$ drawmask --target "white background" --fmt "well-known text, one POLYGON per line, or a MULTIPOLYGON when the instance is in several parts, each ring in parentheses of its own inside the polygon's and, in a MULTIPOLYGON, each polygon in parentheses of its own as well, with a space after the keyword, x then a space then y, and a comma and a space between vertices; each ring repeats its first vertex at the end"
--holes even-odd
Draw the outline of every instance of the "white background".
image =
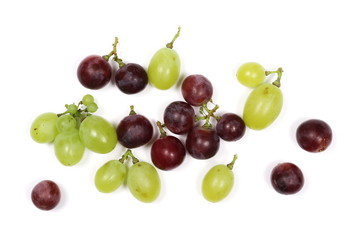
MULTIPOLYGON (((0 239, 236 239, 362 239, 363 194, 362 153, 362 65, 363 45, 362 29, 363 15, 359 0, 331 1, 317 0, 293 1, 289 0, 219 1, 61 1, 16 0, 0 2, 0 82, 1 112, 0 239), (118 54, 126 62, 136 62, 147 68, 148 62, 154 53, 172 39, 179 25, 182 32, 174 46, 182 61, 182 77, 196 73, 205 75, 214 85, 214 100, 220 107, 219 113, 230 112, 241 114, 246 97, 251 90, 238 83, 234 74, 241 63, 255 60, 271 71, 283 66, 282 89, 284 96, 284 105, 281 115, 270 127, 262 131, 248 130, 242 140, 232 143, 222 142, 218 154, 206 162, 187 157, 181 167, 169 172, 159 171, 162 182, 161 196, 152 204, 144 204, 135 199, 125 187, 110 194, 100 194, 93 185, 93 177, 97 169, 108 160, 118 158, 126 150, 119 145, 111 153, 104 155, 87 152, 81 162, 73 167, 65 167, 56 160, 51 144, 37 144, 30 138, 29 127, 34 118, 44 112, 63 112, 65 103, 78 102, 85 93, 93 94, 99 106, 98 113, 116 126, 121 119, 128 114, 130 104, 134 104, 137 112, 146 116, 152 121, 162 120, 163 110, 171 101, 182 100, 179 85, 167 91, 158 90, 149 85, 142 93, 131 96, 123 94, 112 83, 101 90, 91 91, 80 86, 76 76, 76 69, 82 59, 91 54, 109 54, 115 36, 119 37, 118 54), (203 177, 209 168, 216 164, 229 162, 236 152, 239 156, 234 168, 235 186, 226 200, 215 204, 207 202, 201 195, 200 185, 203 177), (333 143, 325 152, 315 154, 306 152, 297 145, 294 135, 299 122, 312 118, 324 119, 332 127, 334 136, 333 143), (301 168, 305 176, 305 186, 299 194, 288 196, 277 194, 270 185, 269 178, 271 170, 278 162, 292 161, 301 168), (41 211, 31 203, 30 194, 34 185, 44 179, 50 179, 58 183, 63 193, 61 203, 53 211, 41 211)), ((132 151, 142 160, 149 161, 149 145, 132 151)))

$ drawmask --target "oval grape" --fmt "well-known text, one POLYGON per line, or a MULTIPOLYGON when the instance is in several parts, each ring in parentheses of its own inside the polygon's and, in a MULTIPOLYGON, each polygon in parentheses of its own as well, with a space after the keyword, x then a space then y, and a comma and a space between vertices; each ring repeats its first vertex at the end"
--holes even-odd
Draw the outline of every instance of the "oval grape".
POLYGON ((44 113, 38 116, 32 123, 30 129, 30 134, 33 140, 39 143, 48 143, 54 141, 55 137, 57 136, 58 132, 56 125, 57 120, 58 118, 57 114, 49 112, 50 113, 44 113))
POLYGON ((126 165, 122 163, 118 160, 110 160, 99 168, 96 173, 95 178, 95 185, 97 189, 101 192, 105 193, 109 193, 114 191, 120 187, 125 181, 127 173, 127 169, 126 165))
POLYGON ((64 132, 71 131, 75 129, 76 129, 77 125, 77 121, 76 120, 73 116, 69 114, 66 114, 61 116, 57 119, 56 124, 57 130, 60 132, 64 132))
POLYGON ((237 78, 240 83, 248 87, 254 88, 261 84, 265 79, 266 75, 264 67, 258 63, 254 62, 248 62, 240 66, 237 72, 237 78))
POLYGON ((72 166, 76 164, 82 159, 85 149, 85 145, 81 142, 78 131, 79 130, 75 129, 71 131, 60 132, 62 133, 58 134, 54 142, 54 148, 55 154, 60 163, 61 163, 66 166, 72 166))

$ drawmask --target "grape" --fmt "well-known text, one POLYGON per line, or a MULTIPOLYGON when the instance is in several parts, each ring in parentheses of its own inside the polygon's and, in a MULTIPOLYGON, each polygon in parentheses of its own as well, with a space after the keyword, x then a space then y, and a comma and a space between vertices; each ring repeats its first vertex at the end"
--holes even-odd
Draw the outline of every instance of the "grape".
POLYGON ((117 87, 124 93, 129 94, 133 94, 137 93, 141 91, 147 86, 148 82, 148 76, 146 72, 143 67, 137 64, 133 63, 128 63, 119 68, 116 73, 115 78, 115 82, 117 87))
POLYGON ((180 71, 180 61, 178 53, 173 49, 173 43, 179 35, 180 31, 180 27, 177 33, 172 41, 165 47, 158 50, 153 56, 150 61, 148 68, 148 75, 150 83, 155 87, 159 89, 164 90, 171 88, 177 81, 179 77, 180 71))
POLYGON ((78 109, 77 105, 73 104, 69 104, 71 105, 66 105, 67 109, 67 111, 71 114, 75 114, 78 110, 78 109))
POLYGON ((260 64, 253 62, 249 62, 240 66, 237 72, 237 78, 241 84, 245 85, 245 86, 253 88, 258 86, 259 85, 265 80, 266 76, 265 69, 260 64))
POLYGON ((160 192, 160 178, 155 168, 150 164, 144 161, 140 161, 131 166, 129 169, 127 177, 127 185, 134 197, 140 201, 148 203, 154 201, 158 196, 160 192))
POLYGON ((237 158, 237 155, 235 155, 233 160, 229 165, 220 164, 213 167, 209 170, 203 179, 202 184, 202 192, 205 199, 211 202, 218 202, 224 199, 229 194, 233 187, 234 183, 234 175, 232 171, 233 165, 237 158))
POLYGON ((89 104, 87 107, 87 110, 91 113, 93 113, 97 111, 98 109, 98 105, 94 102, 90 103, 89 104))
POLYGON ((85 149, 85 145, 81 142, 78 131, 77 129, 73 129, 72 131, 68 131, 62 132, 56 136, 54 143, 54 148, 55 154, 57 158, 63 165, 68 166, 72 166, 76 164, 82 159, 85 149))
POLYGON ((197 126, 192 129, 188 134, 186 140, 186 148, 190 155, 195 158, 198 159, 208 159, 212 157, 218 152, 220 143, 220 139, 216 131, 213 129, 197 126))
POLYGON ((185 147, 181 141, 177 138, 173 136, 163 136, 156 140, 153 144, 151 148, 151 158, 154 165, 158 168, 162 170, 170 170, 175 168, 181 165, 184 160, 186 153, 185 147))
POLYGON ((211 82, 205 77, 201 75, 195 74, 196 75, 191 75, 185 78, 182 84, 182 94, 186 102, 193 106, 200 106, 203 104, 207 103, 211 98, 213 94, 213 88, 211 82))
POLYGON ((244 107, 243 116, 246 126, 250 128, 255 130, 259 130, 263 129, 267 127, 277 118, 281 111, 283 103, 283 98, 282 93, 280 89, 274 85, 269 83, 263 83, 254 89, 250 94, 247 99, 244 107))
POLYGON ((186 133, 191 129, 193 128, 194 124, 194 119, 195 113, 193 107, 191 107, 188 103, 181 101, 174 101, 168 105, 164 111, 164 122, 166 127, 172 132, 176 134, 182 134, 186 133))
POLYGON ((126 165, 125 165, 118 160, 110 160, 98 169, 95 176, 95 184, 97 189, 101 192, 105 193, 109 193, 114 191, 122 185, 126 179, 127 169, 126 165))
POLYGON ((325 122, 321 120, 317 119, 310 119, 300 124, 296 131, 296 135, 297 141, 300 147, 309 152, 321 152, 325 150, 331 143, 332 139, 332 131, 329 125, 325 122))
POLYGON ((101 117, 96 115, 92 115, 83 120, 81 124, 80 123, 79 134, 80 138, 85 147, 96 153, 102 153, 102 154, 110 152, 114 149, 117 143, 117 137, 115 129, 108 121, 101 117))
POLYGON ((30 130, 30 134, 33 140, 39 143, 48 143, 54 141, 54 140, 58 133, 58 131, 56 127, 56 122, 58 118, 57 114, 48 112, 50 113, 44 113, 40 115, 32 122, 30 130))
POLYGON ((122 146, 129 148, 135 148, 144 145, 150 141, 153 135, 153 129, 152 125, 148 119, 142 115, 134 113, 128 116, 121 120, 116 130, 118 139, 122 146))
POLYGON ((286 163, 281 163, 274 167, 271 174, 271 182, 274 189, 278 192, 282 194, 294 194, 300 191, 304 184, 304 179, 302 171, 294 164, 292 163, 284 162, 286 163))
POLYGON ((92 55, 87 57, 82 61, 78 67, 77 71, 77 75, 80 82, 84 87, 91 89, 99 89, 103 87, 108 83, 109 83, 112 75, 112 69, 110 64, 103 57, 96 55, 92 55))
POLYGON ((236 114, 232 113, 227 113, 222 115, 218 122, 216 126, 216 130, 219 137, 226 141, 236 141, 240 139, 244 136, 246 129, 245 123, 244 122, 242 118, 236 114))
POLYGON ((87 106, 92 103, 94 102, 94 97, 92 95, 88 94, 86 94, 82 99, 82 103, 86 106, 87 106))
POLYGON ((50 180, 44 180, 35 185, 31 193, 31 198, 34 205, 38 208, 42 210, 50 210, 56 207, 60 201, 61 197, 61 192, 57 184, 54 182, 50 180))
POLYGON ((73 116, 69 114, 66 114, 61 116, 57 119, 56 124, 57 130, 60 132, 64 132, 71 131, 75 129, 77 125, 77 121, 76 120, 73 116))

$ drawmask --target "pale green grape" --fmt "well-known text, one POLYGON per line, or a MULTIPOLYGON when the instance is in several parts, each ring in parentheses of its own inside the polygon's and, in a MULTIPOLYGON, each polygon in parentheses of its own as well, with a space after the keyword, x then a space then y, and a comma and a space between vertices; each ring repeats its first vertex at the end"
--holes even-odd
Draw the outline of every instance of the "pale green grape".
POLYGON ((66 107, 69 113, 71 114, 75 114, 78 110, 78 109, 77 105, 73 104, 69 104, 71 105, 66 105, 66 107))
POLYGON ((143 202, 153 202, 158 196, 160 192, 160 179, 158 173, 154 167, 150 164, 146 162, 141 161, 136 163, 129 168, 127 179, 127 185, 129 189, 135 198, 143 202))
POLYGON ((82 142, 87 148, 94 152, 103 154, 112 151, 115 147, 117 143, 117 137, 115 129, 108 121, 101 117, 96 115, 92 115, 83 120, 80 126, 79 131, 79 135, 82 142))
POLYGON ((68 166, 72 166, 76 164, 82 159, 85 149, 85 147, 81 141, 77 129, 74 129, 70 131, 62 132, 56 136, 54 143, 54 148, 55 154, 57 158, 63 165, 68 166))
POLYGON ((281 111, 283 103, 283 96, 281 90, 277 87, 272 84, 267 83, 263 83, 254 89, 250 94, 247 99, 244 107, 243 116, 246 126, 252 129, 259 130, 263 129, 267 127, 277 118, 281 111))
POLYGON ((56 122, 58 118, 57 114, 48 112, 50 113, 44 113, 40 115, 32 122, 30 130, 30 134, 33 140, 39 143, 48 143, 54 141, 54 140, 58 133, 58 131, 56 127, 56 122))
POLYGON ((202 185, 202 192, 205 199, 211 202, 217 202, 223 200, 230 192, 233 187, 234 183, 234 175, 231 169, 225 165, 221 164, 213 167, 208 171, 203 180, 202 185))
POLYGON ((98 169, 95 176, 95 183, 96 187, 100 192, 107 193, 113 192, 123 184, 125 180, 127 172, 127 166, 122 163, 118 160, 110 160, 98 169))
POLYGON ((85 106, 88 106, 89 104, 94 102, 94 97, 92 95, 88 94, 87 93, 84 97, 83 95, 82 102, 85 106))
POLYGON ((66 114, 59 117, 56 122, 56 126, 58 131, 61 132, 71 131, 75 129, 77 125, 77 121, 76 120, 73 116, 69 114, 66 114))
POLYGON ((92 113, 96 112, 98 109, 98 105, 94 102, 90 103, 89 103, 87 107, 87 110, 92 113))
POLYGON ((180 70, 180 60, 178 55, 176 51, 172 49, 164 47, 157 51, 152 58, 148 67, 148 72, 149 82, 154 86, 159 89, 164 90, 171 88, 175 84, 179 78, 180 70))
POLYGON ((237 72, 237 78, 241 84, 245 85, 245 86, 253 88, 258 86, 259 85, 265 80, 266 76, 265 69, 260 64, 253 62, 249 62, 240 66, 237 72))

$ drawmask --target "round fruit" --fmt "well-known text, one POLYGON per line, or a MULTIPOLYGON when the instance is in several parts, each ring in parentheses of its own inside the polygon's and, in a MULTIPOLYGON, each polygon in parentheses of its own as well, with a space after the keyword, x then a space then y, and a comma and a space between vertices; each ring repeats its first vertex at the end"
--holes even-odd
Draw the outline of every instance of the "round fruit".
POLYGON ((115 75, 115 82, 117 87, 124 93, 129 94, 133 94, 137 93, 141 91, 147 86, 148 82, 148 77, 146 72, 143 67, 137 64, 133 63, 129 63, 124 65, 118 69, 115 75))
POLYGON ((189 130, 193 128, 194 124, 194 119, 195 113, 193 107, 188 104, 188 103, 181 101, 174 101, 168 105, 164 111, 164 123, 167 128, 172 132, 176 134, 183 134, 189 132, 189 130))
POLYGON ((31 198, 34 205, 38 208, 42 210, 50 210, 56 207, 60 201, 61 197, 61 193, 59 188, 57 184, 55 182, 48 180, 44 180, 40 182, 33 188, 33 189, 31 193, 31 198))
POLYGON ((302 188, 304 184, 304 177, 302 172, 295 164, 286 162, 285 163, 281 163, 274 167, 271 174, 271 182, 274 189, 278 192, 282 194, 294 194, 300 191, 302 188))
POLYGON ((44 113, 40 115, 32 122, 32 124, 30 130, 30 134, 33 140, 39 143, 47 143, 52 142, 55 138, 57 136, 58 132, 56 125, 57 120, 58 118, 57 114, 53 113, 44 113))
POLYGON ((297 141, 301 148, 309 152, 322 152, 331 144, 332 140, 332 131, 329 125, 325 122, 321 120, 317 119, 310 119, 300 124, 296 132, 296 137, 297 141))
POLYGON ((266 76, 265 70, 261 64, 254 62, 249 62, 240 66, 237 72, 237 78, 241 84, 245 85, 245 86, 253 88, 258 86, 259 85, 265 80, 266 76))
POLYGON ((182 84, 182 94, 186 102, 193 106, 200 106, 203 104, 207 103, 211 98, 213 94, 213 88, 211 82, 205 77, 201 75, 195 74, 196 75, 191 75, 185 78, 182 84))
POLYGON ((194 127, 188 134, 186 140, 186 148, 188 152, 193 158, 200 159, 208 159, 212 157, 218 152, 220 143, 220 139, 217 133, 214 129, 201 127, 197 126, 199 127, 194 127))
POLYGON ((219 137, 226 141, 236 141, 240 139, 244 136, 246 129, 245 123, 244 122, 242 118, 236 114, 232 113, 227 113, 222 115, 218 122, 216 126, 216 130, 219 137))

